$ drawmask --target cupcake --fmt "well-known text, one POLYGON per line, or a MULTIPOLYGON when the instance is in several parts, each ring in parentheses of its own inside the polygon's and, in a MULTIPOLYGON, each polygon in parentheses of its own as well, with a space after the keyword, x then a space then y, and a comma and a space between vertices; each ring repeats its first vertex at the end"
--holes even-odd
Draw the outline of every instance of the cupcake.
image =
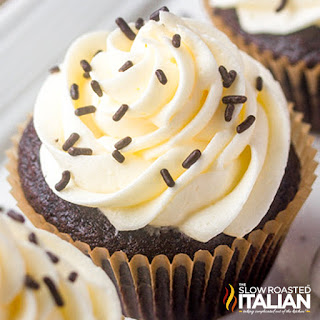
POLYGON ((24 224, 25 220, 23 216, 13 211, 9 211, 7 216, 0 214, 0 284, 0 319, 4 320, 9 319, 103 319, 122 319, 120 303, 115 287, 103 271, 92 263, 89 258, 84 255, 72 245, 45 231, 32 229, 24 224))
POLYGON ((44 84, 37 99, 33 116, 21 129, 9 158, 10 181, 13 193, 21 209, 37 227, 53 232, 76 245, 115 279, 122 296, 125 315, 140 319, 175 318, 212 319, 227 311, 222 302, 225 286, 245 281, 257 285, 263 281, 275 258, 291 222, 309 193, 314 179, 314 153, 306 125, 302 124, 300 115, 290 111, 280 86, 263 66, 238 49, 223 33, 206 23, 177 17, 163 8, 151 15, 150 20, 128 24, 122 17, 116 20, 118 27, 112 32, 98 32, 85 35, 72 44, 62 65, 55 68, 44 84))
POLYGON ((314 130, 320 131, 320 109, 319 105, 320 93, 320 16, 320 2, 313 0, 302 1, 298 0, 275 0, 257 1, 247 0, 243 1, 205 0, 205 5, 215 25, 222 30, 243 50, 264 64, 281 84, 288 100, 293 101, 297 110, 304 112, 304 120, 311 123, 314 130))

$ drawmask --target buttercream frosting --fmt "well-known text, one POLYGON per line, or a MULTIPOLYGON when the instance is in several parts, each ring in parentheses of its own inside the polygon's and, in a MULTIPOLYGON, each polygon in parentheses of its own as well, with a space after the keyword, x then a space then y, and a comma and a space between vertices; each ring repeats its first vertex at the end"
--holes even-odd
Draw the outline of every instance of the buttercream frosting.
POLYGON ((84 35, 73 43, 67 53, 60 72, 50 75, 43 86, 37 99, 34 115, 35 128, 42 143, 40 154, 41 167, 45 178, 52 191, 65 200, 80 205, 99 208, 119 231, 136 230, 148 225, 159 227, 175 227, 194 239, 205 242, 222 232, 234 236, 243 236, 254 228, 267 212, 280 184, 287 163, 290 140, 290 124, 286 101, 279 85, 264 67, 239 50, 223 33, 208 24, 188 19, 180 18, 169 12, 161 12, 159 21, 150 20, 138 31, 133 23, 129 25, 136 35, 134 40, 129 40, 119 28, 110 33, 102 31, 84 35), (61 148, 72 133, 77 133, 80 137, 74 147, 92 149, 92 155, 72 156, 61 148), (226 104, 222 102, 222 98, 229 95, 247 96, 247 102, 236 104, 231 122, 225 121, 226 104), (224 88, 219 69, 221 65, 238 73, 230 88, 224 88), (115 143, 128 136, 132 138, 132 142, 119 151, 125 158, 123 163, 116 161, 112 155, 115 143), (201 157, 188 169, 183 168, 182 163, 193 150, 201 150, 201 157), (54 188, 65 169, 71 173, 71 179, 65 189, 58 191, 54 188), (254 116, 256 120, 245 132, 239 134, 235 128, 249 116, 254 116), (81 117, 75 115, 75 109, 93 104, 97 111, 81 117), (87 60, 92 68, 91 79, 84 78, 80 60, 87 60), (174 187, 168 187, 160 172, 166 168, 175 182, 174 187), (123 103, 129 107, 119 122, 112 117, 123 103), (70 96, 70 88, 75 82, 79 89, 79 99, 73 100, 70 96), (103 93, 101 97, 94 92, 90 84, 92 80, 97 81, 103 93), (160 83, 156 70, 162 70, 167 80, 166 84, 160 83), (172 39, 175 34, 181 35, 180 47, 173 46, 172 39), (263 91, 256 90, 257 76, 263 79, 263 91), (118 71, 128 60, 134 65, 124 72, 118 71))
POLYGON ((23 319, 27 320, 42 319, 54 320, 67 319, 100 320, 112 319, 117 320, 122 319, 120 303, 116 290, 111 281, 102 270, 94 265, 90 259, 70 244, 54 235, 44 231, 31 229, 24 224, 10 219, 2 214, 0 218, 0 319, 23 319), (55 289, 48 289, 53 285, 55 289))
POLYGON ((241 26, 246 32, 254 34, 259 33, 267 33, 279 35, 289 34, 308 27, 312 25, 320 26, 320 0, 287 0, 285 5, 282 10, 276 10, 281 8, 282 0, 210 0, 210 4, 214 7, 221 8, 235 8, 237 12, 241 26))

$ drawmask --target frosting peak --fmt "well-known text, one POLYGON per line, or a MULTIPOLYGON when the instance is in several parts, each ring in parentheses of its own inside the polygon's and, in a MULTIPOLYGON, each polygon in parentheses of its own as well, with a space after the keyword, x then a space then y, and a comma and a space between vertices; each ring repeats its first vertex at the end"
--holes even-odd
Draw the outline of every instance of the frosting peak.
POLYGON ((120 302, 115 289, 111 281, 101 269, 97 267, 84 255, 70 244, 47 232, 30 229, 21 222, 12 220, 0 214, 0 319, 52 319, 56 320, 69 319, 77 319, 90 320, 99 319, 104 320, 109 319, 122 320, 120 302))
POLYGON ((35 127, 42 144, 40 155, 42 169, 47 183, 58 196, 72 203, 99 208, 118 230, 136 230, 147 225, 176 227, 195 239, 206 242, 222 231, 239 237, 253 229, 268 210, 282 179, 287 161, 290 137, 289 118, 283 93, 268 71, 236 48, 224 34, 209 25, 193 20, 180 18, 168 12, 160 12, 159 21, 150 20, 138 28, 121 20, 120 27, 111 33, 101 32, 85 35, 72 44, 61 67, 62 72, 50 75, 38 96, 34 117, 35 127), (66 153, 62 147, 74 132, 80 137, 66 153), (70 181, 60 180, 64 171, 70 172, 70 181), (90 113, 80 116, 84 107, 89 107, 90 113), (55 186, 58 181, 65 189, 57 191, 55 186), (256 89, 258 76, 263 88, 256 89))
POLYGON ((268 33, 278 35, 289 34, 308 27, 312 25, 320 26, 320 0, 266 0, 210 0, 210 4, 214 7, 221 8, 235 8, 237 11, 241 26, 246 32, 254 34, 259 33, 268 33))

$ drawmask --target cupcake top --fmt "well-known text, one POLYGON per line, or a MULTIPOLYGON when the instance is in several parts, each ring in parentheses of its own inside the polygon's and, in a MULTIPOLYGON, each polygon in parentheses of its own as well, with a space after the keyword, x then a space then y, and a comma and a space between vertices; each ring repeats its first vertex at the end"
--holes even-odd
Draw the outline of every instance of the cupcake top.
POLYGON ((146 21, 140 19, 135 23, 128 24, 121 18, 115 20, 119 27, 111 33, 101 31, 85 35, 72 44, 61 67, 54 69, 42 88, 35 105, 34 124, 41 142, 40 159, 42 171, 49 186, 58 196, 72 203, 92 207, 98 207, 118 230, 136 230, 148 225, 160 227, 175 227, 194 239, 205 242, 221 232, 234 236, 243 236, 254 228, 264 216, 273 200, 285 171, 290 143, 290 123, 286 101, 279 85, 263 66, 238 50, 223 33, 206 23, 177 17, 163 8, 146 21))
POLYGON ((283 35, 292 33, 304 29, 313 25, 320 26, 320 0, 238 0, 210 0, 210 4, 214 7, 219 8, 235 8, 237 12, 242 29, 247 32, 252 34, 263 33, 278 35, 283 35))
POLYGON ((87 320, 92 319, 113 319, 117 320, 122 319, 120 303, 115 289, 111 281, 102 270, 94 265, 91 260, 70 244, 47 232, 28 228, 24 223, 24 217, 10 210, 8 214, 12 219, 0 214, 0 319, 82 319, 87 320))

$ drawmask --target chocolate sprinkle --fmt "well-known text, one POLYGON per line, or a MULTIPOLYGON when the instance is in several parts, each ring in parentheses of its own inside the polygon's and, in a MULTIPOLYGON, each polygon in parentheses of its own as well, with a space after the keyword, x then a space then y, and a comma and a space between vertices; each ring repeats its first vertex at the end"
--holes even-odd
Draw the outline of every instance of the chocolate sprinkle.
POLYGON ((123 65, 119 70, 119 72, 124 72, 133 66, 133 65, 132 61, 128 60, 128 61, 123 64, 123 65))
POLYGON ((78 277, 78 273, 76 272, 71 272, 68 277, 68 280, 71 282, 75 282, 78 277))
POLYGON ((229 73, 227 70, 224 66, 220 66, 219 69, 219 71, 223 81, 223 85, 225 88, 229 88, 232 85, 236 78, 237 74, 238 73, 234 70, 231 70, 229 73))
POLYGON ((44 277, 43 280, 44 282, 47 286, 57 306, 62 307, 64 304, 64 302, 60 294, 53 281, 48 277, 44 277))
POLYGON ((116 23, 121 30, 128 39, 133 41, 135 39, 136 35, 127 23, 123 18, 120 17, 116 19, 116 23))
POLYGON ((46 251, 46 253, 52 262, 52 263, 57 264, 59 261, 59 259, 56 255, 49 251, 46 251))
POLYGON ((118 141, 114 146, 117 150, 120 150, 124 148, 129 145, 132 141, 132 138, 128 136, 118 141))
POLYGON ((136 29, 139 30, 143 27, 145 23, 143 19, 142 18, 138 18, 135 24, 136 29))
POLYGON ((91 156, 93 153, 92 149, 88 148, 81 148, 71 147, 68 151, 68 153, 72 156, 80 156, 82 155, 87 156, 91 156))
POLYGON ((87 60, 81 60, 80 63, 81 66, 85 72, 90 72, 92 71, 92 67, 91 66, 87 60))
POLYGON ((38 240, 36 234, 33 232, 29 234, 28 239, 31 243, 38 245, 38 240))
POLYGON ((89 72, 85 72, 84 71, 83 76, 85 79, 90 79, 91 77, 89 72))
POLYGON ((179 48, 181 45, 181 36, 179 34, 175 34, 172 39, 172 43, 175 48, 179 48))
POLYGON ((60 70, 59 66, 54 66, 50 68, 49 71, 51 74, 58 73, 60 72, 60 70))
POLYGON ((169 9, 165 6, 162 7, 154 12, 150 15, 150 20, 159 21, 160 19, 160 12, 163 11, 169 12, 169 9))
POLYGON ((72 84, 70 90, 70 94, 72 99, 74 100, 78 100, 79 98, 79 88, 77 84, 72 84))
POLYGON ((112 119, 115 121, 117 121, 121 120, 121 119, 125 114, 128 111, 129 107, 128 105, 124 104, 116 111, 117 112, 113 115, 112 119))
POLYGON ((94 113, 96 112, 96 108, 92 105, 88 106, 87 106, 79 108, 75 110, 75 115, 77 116, 81 116, 89 114, 94 113))
POLYGON ((175 182, 167 169, 163 169, 160 171, 162 178, 163 176, 163 179, 167 185, 169 187, 173 187, 175 186, 175 182))
POLYGON ((255 122, 256 118, 252 115, 248 116, 246 120, 245 120, 240 124, 238 125, 236 129, 237 133, 242 133, 251 127, 251 125, 255 122))
POLYGON ((230 81, 230 85, 227 83, 225 83, 225 86, 231 86, 235 80, 237 75, 237 72, 235 70, 231 70, 229 73, 230 81))
POLYGON ((113 158, 119 162, 119 163, 123 163, 125 161, 125 157, 117 150, 114 150, 112 153, 113 158))
POLYGON ((247 101, 247 97, 246 96, 236 95, 231 95, 223 97, 222 102, 225 104, 236 104, 245 103, 247 101))
POLYGON ((164 72, 160 69, 157 69, 155 73, 160 83, 164 85, 167 84, 168 81, 166 76, 164 72))
POLYGON ((100 49, 100 50, 97 51, 94 55, 94 57, 100 53, 101 52, 102 52, 104 51, 100 49))
POLYGON ((18 213, 13 210, 9 210, 7 213, 8 216, 15 221, 20 223, 24 223, 25 222, 25 218, 23 217, 24 216, 18 213))
POLYGON ((279 6, 276 10, 276 12, 280 12, 286 7, 288 0, 282 0, 279 6))
POLYGON ((75 143, 79 140, 80 137, 79 134, 75 133, 72 133, 70 136, 65 142, 62 147, 62 148, 64 151, 68 151, 71 147, 73 147, 75 143))
POLYGON ((201 156, 201 151, 197 149, 196 149, 186 158, 182 164, 182 167, 186 169, 189 169, 193 164, 197 162, 197 161, 201 156))
POLYGON ((226 122, 230 122, 232 119, 233 113, 235 109, 235 106, 232 104, 228 104, 225 110, 225 120, 226 122))
POLYGON ((228 73, 227 69, 223 66, 221 65, 218 70, 219 70, 219 72, 223 80, 223 81, 227 81, 228 79, 229 74, 228 73))
POLYGON ((95 80, 92 80, 91 82, 91 86, 94 92, 100 97, 102 97, 103 93, 99 83, 95 80))
POLYGON ((33 290, 38 290, 40 287, 39 283, 35 280, 29 275, 26 275, 25 278, 24 282, 26 287, 33 290))
POLYGON ((256 82, 256 88, 258 91, 262 91, 263 87, 263 81, 262 77, 258 76, 260 77, 257 77, 256 82))
POLYGON ((70 171, 64 171, 62 174, 62 179, 55 185, 55 189, 59 192, 66 188, 66 187, 68 184, 71 178, 71 174, 70 171))

